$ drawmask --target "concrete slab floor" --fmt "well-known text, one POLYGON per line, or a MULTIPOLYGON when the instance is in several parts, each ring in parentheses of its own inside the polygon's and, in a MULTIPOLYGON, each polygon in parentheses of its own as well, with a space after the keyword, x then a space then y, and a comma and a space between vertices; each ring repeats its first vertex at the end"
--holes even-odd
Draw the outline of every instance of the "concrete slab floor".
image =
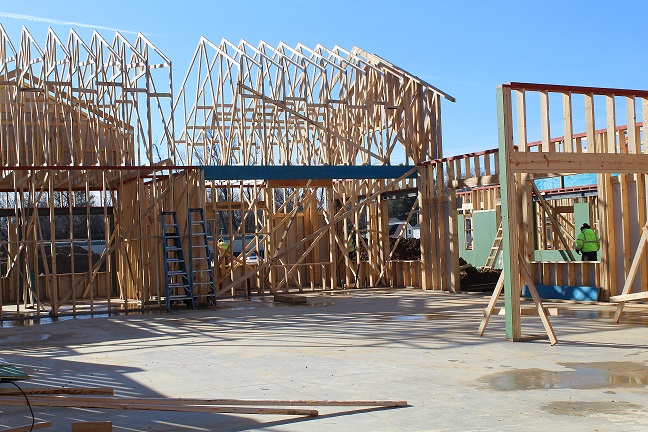
MULTIPOLYGON (((72 421, 112 421, 114 431, 466 431, 570 431, 648 431, 648 340, 646 308, 627 308, 621 325, 610 324, 612 306, 557 305, 569 308, 563 315, 550 318, 560 342, 552 348, 546 340, 518 343, 505 342, 503 317, 493 317, 482 339, 476 333, 488 298, 480 294, 431 293, 407 289, 384 290, 371 289, 332 294, 309 294, 307 305, 273 303, 269 298, 251 301, 221 302, 218 308, 193 311, 179 309, 171 313, 60 320, 47 325, 13 326, 5 324, 0 329, 0 357, 29 371, 34 379, 21 382, 25 386, 111 386, 122 397, 167 397, 261 399, 381 399, 408 400, 408 408, 368 409, 352 407, 319 407, 319 417, 189 413, 95 409, 34 408, 37 418, 54 423, 47 431, 70 431, 72 421)), ((0 404, 2 426, 27 424, 28 407, 7 407, 0 404)), ((539 318, 524 316, 524 334, 543 334, 539 318)))

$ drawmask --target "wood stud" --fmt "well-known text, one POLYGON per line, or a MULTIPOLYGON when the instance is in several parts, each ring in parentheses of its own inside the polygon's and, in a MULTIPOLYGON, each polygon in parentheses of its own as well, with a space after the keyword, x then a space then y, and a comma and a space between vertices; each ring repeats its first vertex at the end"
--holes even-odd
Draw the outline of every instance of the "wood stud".
POLYGON ((443 159, 441 136, 441 97, 453 101, 447 94, 379 57, 359 49, 317 47, 221 42, 201 39, 175 99, 169 59, 141 34, 132 43, 118 33, 110 42, 97 33, 87 42, 72 30, 66 43, 51 29, 42 48, 25 28, 16 49, 0 26, 0 108, 3 113, 0 146, 0 226, 4 231, 0 318, 23 316, 31 306, 34 314, 74 314, 163 304, 159 219, 161 210, 177 211, 181 225, 186 227, 189 206, 205 207, 214 245, 220 237, 231 243, 230 252, 215 259, 219 296, 229 296, 326 289, 363 285, 412 285, 431 290, 459 290, 457 212, 458 196, 468 211, 495 209, 503 220, 505 252, 507 338, 521 339, 519 304, 520 274, 527 283, 600 283, 605 299, 625 284, 615 278, 620 265, 626 278, 638 276, 642 292, 648 289, 648 258, 637 256, 637 228, 646 224, 646 165, 643 124, 648 114, 647 92, 511 83, 498 89, 500 149, 443 159), (595 208, 590 219, 603 237, 599 264, 531 262, 535 241, 553 247, 569 245, 574 227, 573 202, 535 204, 530 196, 534 177, 580 173, 598 173, 598 199, 588 199, 595 208), (403 162, 418 172, 418 179, 366 180, 250 179, 243 181, 204 181, 200 165, 274 166, 289 165, 389 165, 403 162), (386 195, 411 190, 418 198, 407 219, 418 213, 421 226, 421 263, 392 263, 388 237, 386 195), (537 126, 528 112, 527 103, 535 92, 541 101, 537 126), (349 238, 367 253, 368 261, 345 253, 349 238), (617 125, 618 98, 625 98, 626 126, 617 125), (65 263, 59 250, 64 247, 85 259, 65 263), (574 122, 584 120, 585 132, 573 133, 574 122), (527 142, 530 130, 539 131, 539 142, 527 142), (606 118, 605 130, 594 127, 597 118, 606 118), (637 209, 637 217, 619 211, 620 207, 637 209), (543 229, 548 218, 552 224, 552 236, 543 229), (552 138, 551 133, 562 127, 563 137, 552 138), (82 233, 77 228, 79 219, 87 220, 82 233), (563 100, 557 104, 550 105, 554 93, 563 100), (410 275, 420 265, 420 279, 410 275), (552 116, 562 121, 551 126, 552 116))

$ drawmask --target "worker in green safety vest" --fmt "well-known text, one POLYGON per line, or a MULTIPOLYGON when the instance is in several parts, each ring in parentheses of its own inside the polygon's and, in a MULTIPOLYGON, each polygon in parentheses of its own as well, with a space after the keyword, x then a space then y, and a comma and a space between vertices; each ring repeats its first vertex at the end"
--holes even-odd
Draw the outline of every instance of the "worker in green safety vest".
POLYGON ((582 261, 597 261, 597 253, 600 248, 600 239, 597 233, 591 229, 588 223, 583 223, 581 227, 581 232, 578 236, 576 244, 576 252, 580 254, 582 251, 582 261))
POLYGON ((352 233, 347 242, 347 252, 349 256, 350 260, 355 258, 355 242, 353 234, 352 233))
POLYGON ((219 261, 221 264, 228 263, 230 262, 230 258, 228 253, 229 245, 228 243, 224 241, 225 240, 221 238, 218 242, 217 247, 218 247, 219 261))

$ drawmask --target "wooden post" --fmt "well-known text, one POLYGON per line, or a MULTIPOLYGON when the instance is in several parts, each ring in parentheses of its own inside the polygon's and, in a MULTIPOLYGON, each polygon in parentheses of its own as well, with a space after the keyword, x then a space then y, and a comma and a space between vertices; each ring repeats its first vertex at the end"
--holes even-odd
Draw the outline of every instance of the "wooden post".
POLYGON ((518 242, 516 236, 518 231, 517 216, 517 204, 515 200, 515 176, 509 168, 510 155, 513 150, 513 140, 511 127, 512 123, 511 91, 508 87, 498 86, 497 93, 499 155, 500 183, 501 181, 503 265, 506 316, 506 336, 508 340, 516 341, 520 339, 521 335, 520 308, 520 293, 518 249, 518 242))
POLYGON ((431 242, 430 235, 433 224, 431 223, 432 217, 431 213, 430 196, 429 196, 431 187, 430 183, 434 177, 429 174, 432 168, 431 164, 418 168, 418 177, 417 181, 418 189, 418 197, 421 219, 421 234, 420 239, 421 257, 422 279, 422 290, 434 290, 436 286, 434 280, 435 276, 434 269, 436 268, 435 261, 437 255, 435 251, 431 249, 431 242))

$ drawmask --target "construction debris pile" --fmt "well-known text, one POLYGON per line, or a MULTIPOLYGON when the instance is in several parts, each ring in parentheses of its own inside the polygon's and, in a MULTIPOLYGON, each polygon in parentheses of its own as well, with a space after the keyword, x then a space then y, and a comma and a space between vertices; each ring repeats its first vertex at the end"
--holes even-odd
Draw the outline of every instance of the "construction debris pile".
POLYGON ((463 291, 492 291, 499 278, 501 273, 501 269, 477 268, 469 265, 464 259, 460 257, 459 260, 461 267, 468 266, 460 271, 460 286, 463 291))
MULTIPOLYGON (((420 260, 421 256, 420 251, 420 240, 416 238, 401 238, 397 246, 396 243, 397 239, 390 236, 390 251, 393 250, 396 244, 396 248, 391 258, 392 260, 415 261, 420 260)), ((369 259, 368 253, 365 244, 360 244, 358 248, 361 261, 368 261, 369 259)))
MULTIPOLYGON (((460 273, 460 286, 462 290, 473 291, 488 291, 493 289, 501 273, 501 269, 477 268, 468 264, 461 256, 459 260, 462 269, 460 273)), ((393 260, 413 261, 420 260, 420 239, 414 238, 401 238, 396 245, 397 238, 390 238, 390 250, 394 250, 392 257, 393 260)), ((362 244, 359 248, 361 261, 368 261, 368 256, 366 248, 362 244)))
MULTIPOLYGON (((56 245, 56 258, 57 272, 60 274, 67 274, 86 271, 101 259, 101 255, 92 251, 88 252, 88 247, 83 247, 75 245, 72 247, 68 245, 56 245)), ((45 261, 41 255, 39 262, 39 274, 47 274, 46 269, 49 272, 52 267, 52 261, 51 248, 44 248, 45 256, 45 261)), ((98 271, 106 271, 106 262, 104 261, 100 266, 98 271)))

